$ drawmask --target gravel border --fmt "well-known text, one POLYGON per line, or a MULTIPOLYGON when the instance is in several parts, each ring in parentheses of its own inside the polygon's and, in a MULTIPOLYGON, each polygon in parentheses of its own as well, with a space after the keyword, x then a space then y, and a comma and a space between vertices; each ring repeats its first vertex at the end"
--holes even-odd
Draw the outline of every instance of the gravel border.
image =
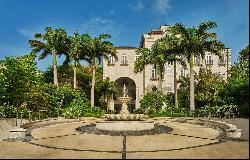
POLYGON ((81 127, 76 128, 77 131, 82 133, 93 134, 101 135, 118 136, 139 136, 150 135, 161 134, 168 133, 174 130, 173 129, 173 128, 168 127, 163 125, 155 124, 154 123, 154 128, 149 130, 133 131, 117 131, 101 130, 97 128, 96 129, 96 124, 91 123, 93 124, 83 126, 81 127))

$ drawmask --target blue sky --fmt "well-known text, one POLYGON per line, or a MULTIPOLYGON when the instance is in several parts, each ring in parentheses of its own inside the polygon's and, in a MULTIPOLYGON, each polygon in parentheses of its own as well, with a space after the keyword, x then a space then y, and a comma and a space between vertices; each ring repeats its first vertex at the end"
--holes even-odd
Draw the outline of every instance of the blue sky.
MULTIPOLYGON (((204 21, 212 20, 216 21, 218 26, 215 30, 218 35, 218 39, 225 43, 226 47, 232 48, 232 62, 236 61, 238 56, 238 52, 246 46, 249 42, 249 0, 70 0, 44 0, 40 1, 34 0, 0 0, 0 60, 6 56, 23 55, 31 51, 28 44, 28 40, 32 38, 35 33, 39 32, 43 33, 45 26, 62 27, 70 34, 77 30, 81 33, 89 33, 94 36, 104 32, 109 33, 113 36, 111 40, 115 46, 125 45, 138 47, 141 35, 164 24, 173 25, 180 22, 187 26, 195 26, 204 21)), ((44 70, 51 64, 51 56, 38 62, 39 69, 44 70)), ((60 57, 59 64, 61 64, 64 57, 60 57)))

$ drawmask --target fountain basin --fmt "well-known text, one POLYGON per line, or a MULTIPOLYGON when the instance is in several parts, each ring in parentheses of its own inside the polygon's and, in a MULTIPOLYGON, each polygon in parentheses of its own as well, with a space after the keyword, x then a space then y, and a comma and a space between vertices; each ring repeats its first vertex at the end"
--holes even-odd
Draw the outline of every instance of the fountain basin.
POLYGON ((105 118, 107 118, 107 120, 114 121, 138 121, 143 119, 144 118, 144 114, 107 114, 106 113, 105 118))
POLYGON ((135 121, 97 121, 96 124, 96 128, 100 130, 109 131, 135 131, 150 130, 154 128, 154 121, 139 121, 141 122, 135 121))

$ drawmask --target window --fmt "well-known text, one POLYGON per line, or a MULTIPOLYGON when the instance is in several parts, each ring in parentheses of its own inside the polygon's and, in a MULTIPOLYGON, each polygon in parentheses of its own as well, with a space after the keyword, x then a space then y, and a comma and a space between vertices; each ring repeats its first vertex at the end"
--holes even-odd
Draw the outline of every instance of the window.
POLYGON ((173 67, 169 67, 166 69, 167 75, 173 75, 173 67))
POLYGON ((156 65, 152 65, 152 73, 151 77, 152 79, 156 79, 157 78, 156 65))
POLYGON ((219 57, 218 63, 219 65, 223 65, 226 64, 226 56, 224 54, 220 59, 219 57))
POLYGON ((206 64, 213 64, 212 55, 207 55, 206 58, 206 64))
POLYGON ((194 59, 194 63, 198 65, 200 64, 200 59, 202 58, 198 57, 195 57, 194 59))
POLYGON ((184 77, 185 77, 185 69, 183 68, 181 68, 181 72, 180 75, 184 77))
POLYGON ((170 84, 167 84, 166 89, 167 92, 172 92, 172 84, 168 83, 170 84))
POLYGON ((114 64, 115 63, 115 59, 113 55, 112 57, 111 55, 107 58, 109 58, 109 64, 114 64))
POLYGON ((122 64, 127 64, 128 60, 127 62, 127 55, 125 54, 123 54, 122 59, 122 64))

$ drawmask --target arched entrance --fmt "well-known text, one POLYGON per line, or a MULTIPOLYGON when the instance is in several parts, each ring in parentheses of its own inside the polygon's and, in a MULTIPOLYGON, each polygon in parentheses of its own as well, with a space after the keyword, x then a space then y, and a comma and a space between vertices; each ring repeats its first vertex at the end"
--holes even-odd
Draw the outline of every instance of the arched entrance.
POLYGON ((117 84, 118 93, 114 100, 114 108, 116 113, 119 113, 121 109, 121 104, 119 100, 116 98, 119 97, 123 96, 122 93, 122 91, 125 83, 125 85, 128 91, 128 96, 132 98, 132 99, 128 104, 128 109, 131 114, 135 109, 136 92, 136 85, 134 80, 128 77, 122 77, 120 78, 119 78, 115 81, 117 84))

